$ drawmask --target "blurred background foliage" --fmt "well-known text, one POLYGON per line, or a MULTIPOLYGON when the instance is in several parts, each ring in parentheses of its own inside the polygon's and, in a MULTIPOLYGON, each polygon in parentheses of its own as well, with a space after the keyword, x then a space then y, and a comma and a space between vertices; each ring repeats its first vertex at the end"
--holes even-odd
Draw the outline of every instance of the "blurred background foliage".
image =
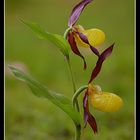
MULTIPOLYGON (((57 108, 47 100, 38 98, 33 95, 28 87, 23 83, 15 79, 15 78, 9 71, 6 64, 12 64, 23 69, 28 73, 29 73, 39 81, 46 85, 51 89, 66 95, 67 97, 72 98, 72 84, 68 68, 63 56, 56 47, 47 41, 38 39, 28 28, 19 21, 19 17, 27 21, 32 21, 38 23, 48 31, 54 33, 63 35, 64 32, 67 27, 68 18, 73 6, 80 1, 78 0, 10 0, 5 0, 5 84, 6 88, 5 95, 5 128, 6 140, 74 140, 74 127, 69 117, 59 109, 57 108)), ((93 83, 97 84, 101 86, 103 91, 109 91, 117 94, 123 98, 124 102, 124 106, 120 111, 113 113, 104 113, 91 108, 92 112, 97 120, 99 133, 95 136, 89 126, 82 131, 82 140, 133 140, 134 138, 134 89, 135 84, 134 83, 134 0, 96 0, 86 7, 79 19, 77 24, 81 24, 85 29, 94 28, 102 29, 106 35, 106 41, 103 46, 108 47, 111 43, 115 42, 115 46, 112 55, 106 60, 98 77, 93 83)), ((71 53, 72 68, 74 72, 77 88, 87 83, 93 67, 96 61, 96 57, 88 51, 83 50, 88 64, 88 70, 83 72, 83 63, 81 59, 71 53)), ((80 97, 81 108, 82 110, 82 95, 80 97)))

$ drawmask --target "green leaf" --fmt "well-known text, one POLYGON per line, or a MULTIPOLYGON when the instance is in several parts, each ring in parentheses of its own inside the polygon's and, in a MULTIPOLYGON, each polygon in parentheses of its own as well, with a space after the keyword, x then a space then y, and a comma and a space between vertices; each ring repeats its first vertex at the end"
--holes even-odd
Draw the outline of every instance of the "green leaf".
POLYGON ((60 35, 56 34, 53 34, 48 32, 41 28, 38 24, 34 23, 28 22, 21 20, 22 22, 23 23, 29 27, 40 39, 46 39, 48 40, 60 49, 60 50, 64 55, 65 56, 68 58, 69 58, 69 52, 70 48, 69 44, 65 38, 64 40, 64 37, 60 35))
POLYGON ((81 117, 79 113, 75 111, 70 100, 61 94, 56 93, 50 90, 45 86, 44 86, 37 81, 32 78, 29 76, 23 73, 23 72, 12 66, 9 66, 10 69, 16 77, 17 78, 22 81, 25 82, 36 96, 41 97, 47 98, 49 100, 58 107, 62 109, 63 111, 69 115, 74 122, 76 124, 80 124, 81 120, 81 117))

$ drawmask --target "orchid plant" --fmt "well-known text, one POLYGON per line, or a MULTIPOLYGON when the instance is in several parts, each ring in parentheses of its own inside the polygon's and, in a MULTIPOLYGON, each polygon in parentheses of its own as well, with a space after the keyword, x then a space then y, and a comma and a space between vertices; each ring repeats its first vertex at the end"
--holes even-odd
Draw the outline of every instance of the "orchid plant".
POLYGON ((41 28, 38 24, 34 23, 27 22, 23 20, 21 20, 24 24, 28 26, 31 30, 37 34, 40 39, 46 39, 51 42, 60 49, 63 54, 68 65, 70 70, 73 86, 73 96, 71 101, 67 98, 61 94, 59 94, 50 90, 45 86, 40 83, 13 66, 10 65, 9 67, 16 77, 20 80, 26 83, 32 91, 36 96, 46 98, 69 115, 69 116, 73 121, 76 128, 75 140, 80 140, 81 130, 82 130, 82 126, 85 128, 88 122, 94 133, 97 133, 97 123, 95 117, 90 113, 89 106, 89 97, 92 107, 104 112, 113 112, 117 111, 121 108, 123 104, 123 100, 117 95, 113 93, 105 92, 102 91, 100 85, 91 84, 98 75, 102 67, 103 63, 106 59, 112 52, 115 43, 112 44, 102 52, 99 52, 99 48, 105 40, 105 35, 103 31, 99 29, 95 28, 86 30, 80 25, 76 25, 76 23, 85 6, 92 2, 94 0, 82 0, 74 7, 70 15, 68 23, 68 27, 65 32, 63 36, 57 34, 53 34, 48 32, 41 28), (71 51, 82 59, 84 63, 84 70, 86 70, 87 66, 86 62, 84 57, 79 50, 79 47, 89 48, 98 59, 93 69, 90 77, 88 82, 84 85, 77 89, 76 88, 71 66, 69 54, 71 51), (82 124, 82 118, 79 107, 78 98, 81 93, 82 95, 84 90, 83 103, 84 117, 84 126, 82 124))

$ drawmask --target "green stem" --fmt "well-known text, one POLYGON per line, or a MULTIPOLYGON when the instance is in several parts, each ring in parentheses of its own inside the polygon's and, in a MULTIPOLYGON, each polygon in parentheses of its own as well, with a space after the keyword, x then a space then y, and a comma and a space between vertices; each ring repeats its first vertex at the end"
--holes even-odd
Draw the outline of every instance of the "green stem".
POLYGON ((67 34, 68 34, 70 30, 73 30, 71 28, 67 28, 64 33, 63 37, 66 39, 67 39, 67 34))
MULTIPOLYGON (((81 125, 79 124, 80 125, 76 124, 75 125, 76 129, 75 136, 75 140, 80 140, 81 130, 81 125)), ((68 60, 67 60, 70 72, 72 80, 74 93, 76 92, 76 88, 74 79, 71 67, 69 58, 68 60)), ((79 112, 80 111, 79 108, 78 100, 75 101, 77 111, 79 112)))
POLYGON ((76 91, 76 87, 73 75, 71 66, 70 61, 71 60, 67 60, 69 69, 70 70, 71 80, 72 78, 73 90, 75 94, 76 91))
POLYGON ((77 90, 73 96, 72 101, 73 106, 77 105, 76 104, 77 99, 81 92, 89 87, 87 86, 89 85, 85 85, 83 86, 82 86, 77 90))
MULTIPOLYGON (((68 65, 70 72, 71 78, 72 80, 73 88, 74 94, 76 91, 76 87, 73 75, 71 66, 70 62, 70 59, 67 59, 68 65)), ((76 130, 75 136, 75 140, 80 140, 81 130, 81 124, 75 124, 76 130)), ((67 40, 67 36, 69 32, 71 29, 72 28, 70 28, 66 29, 66 30, 63 37, 67 40)), ((76 98, 75 102, 77 111, 79 112, 80 111, 79 108, 78 100, 76 98)))
MULTIPOLYGON (((75 94, 76 88, 75 83, 73 75, 71 66, 70 61, 70 59, 67 59, 68 65, 70 72, 70 73, 72 80, 73 88, 75 94)), ((67 28, 64 33, 63 37, 67 40, 67 35, 71 29, 72 28, 67 28)))
MULTIPOLYGON (((76 87, 73 75, 70 63, 70 60, 68 60, 68 64, 71 76, 72 80, 73 88, 74 94, 76 91, 76 87)), ((79 107, 78 100, 75 100, 76 108, 78 112, 80 111, 79 107)))
POLYGON ((76 127, 76 131, 75 140, 80 140, 81 130, 81 125, 75 125, 76 127))
MULTIPOLYGON (((77 99, 81 92, 89 87, 87 86, 89 85, 85 85, 81 87, 75 92, 75 94, 73 96, 72 100, 73 106, 74 108, 76 103, 77 106, 78 100, 77 99)), ((75 125, 76 129, 75 140, 80 140, 81 130, 81 125, 79 124, 80 125, 76 124, 75 125)))

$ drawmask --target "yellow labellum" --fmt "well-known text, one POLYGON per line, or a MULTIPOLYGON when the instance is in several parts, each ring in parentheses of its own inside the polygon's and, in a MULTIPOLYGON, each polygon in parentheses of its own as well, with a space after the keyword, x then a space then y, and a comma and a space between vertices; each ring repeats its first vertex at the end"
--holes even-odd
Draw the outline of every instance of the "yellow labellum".
POLYGON ((101 111, 106 112, 113 112, 117 111, 121 108, 123 104, 123 100, 117 95, 112 93, 106 92, 102 92, 100 86, 97 85, 93 86, 90 84, 89 83, 88 90, 88 94, 90 95, 91 99, 91 103, 93 107, 101 111))
MULTIPOLYGON (((84 34, 88 39, 89 42, 92 46, 97 47, 101 45, 104 41, 105 39, 105 35, 103 31, 99 29, 95 28, 96 29, 92 29, 84 30, 85 29, 81 30, 80 28, 80 32, 84 34)), ((75 39, 77 44, 78 45, 82 47, 89 47, 89 45, 88 45, 81 40, 78 35, 75 35, 75 39)))
POLYGON ((91 103, 93 106, 95 108, 101 111, 106 112, 113 112, 117 111, 122 107, 123 103, 122 99, 117 95, 116 95, 112 93, 104 92, 100 93, 102 94, 96 93, 91 94, 91 103))

